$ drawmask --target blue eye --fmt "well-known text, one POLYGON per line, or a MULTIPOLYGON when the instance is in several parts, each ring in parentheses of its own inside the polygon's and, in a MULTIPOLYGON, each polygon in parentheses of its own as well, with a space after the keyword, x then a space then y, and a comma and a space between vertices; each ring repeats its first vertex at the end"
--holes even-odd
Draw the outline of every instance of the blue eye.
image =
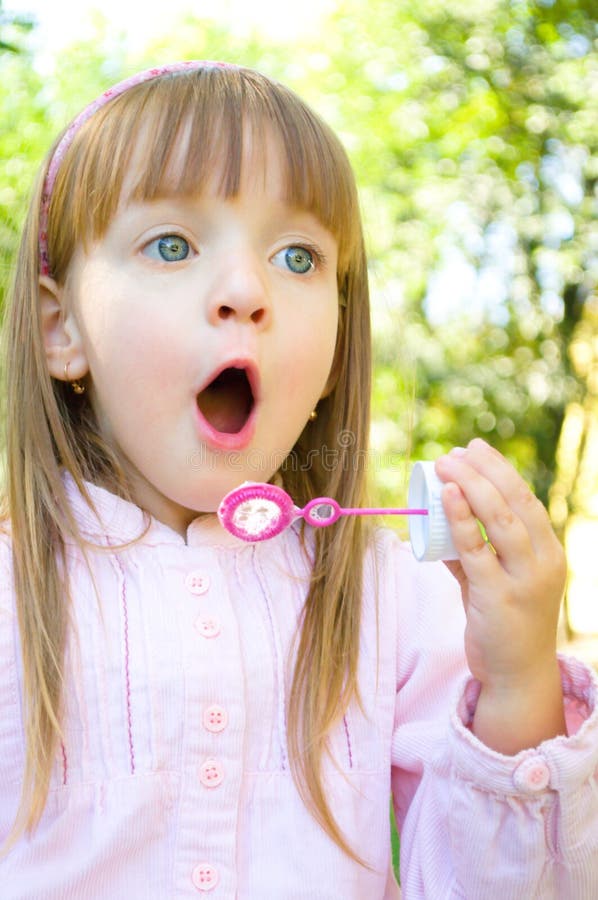
POLYGON ((186 239, 179 235, 173 234, 169 234, 156 239, 147 244, 144 250, 145 255, 160 261, 173 262, 181 261, 187 259, 190 253, 190 247, 186 239))
POLYGON ((274 256, 274 261, 278 263, 282 263, 292 272, 296 274, 306 274, 315 268, 315 254, 310 249, 300 246, 291 246, 280 251, 274 256))

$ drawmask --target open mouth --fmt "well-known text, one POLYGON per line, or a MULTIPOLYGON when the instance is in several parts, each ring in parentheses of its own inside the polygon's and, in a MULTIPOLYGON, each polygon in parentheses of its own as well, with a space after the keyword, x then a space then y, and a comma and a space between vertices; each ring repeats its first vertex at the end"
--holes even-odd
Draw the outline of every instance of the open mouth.
POLYGON ((197 404, 201 413, 210 426, 217 432, 228 434, 238 434, 247 423, 255 404, 254 394, 246 371, 242 368, 228 367, 221 371, 197 396, 197 404))

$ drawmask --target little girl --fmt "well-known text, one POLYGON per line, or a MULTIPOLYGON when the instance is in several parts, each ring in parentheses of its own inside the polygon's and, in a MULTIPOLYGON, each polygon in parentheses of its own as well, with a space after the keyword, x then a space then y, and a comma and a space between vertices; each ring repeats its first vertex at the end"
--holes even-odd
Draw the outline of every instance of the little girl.
POLYGON ((388 804, 391 792, 400 832, 402 900, 591 899, 598 889, 598 721, 595 678, 582 664, 555 656, 555 632, 564 578, 563 555, 544 510, 506 460, 479 439, 436 462, 458 563, 419 563, 393 533, 348 516, 325 529, 294 525, 270 541, 248 545, 223 530, 214 514, 223 496, 244 481, 275 481, 300 505, 323 494, 348 507, 363 506, 370 362, 366 264, 354 181, 345 153, 329 129, 290 91, 255 72, 226 64, 186 62, 143 73, 104 93, 71 124, 48 156, 25 227, 7 317, 7 508, 1 544, 0 643, 0 788, 1 894, 8 900, 164 900, 202 895, 243 900, 388 900, 399 896, 391 865, 388 804))

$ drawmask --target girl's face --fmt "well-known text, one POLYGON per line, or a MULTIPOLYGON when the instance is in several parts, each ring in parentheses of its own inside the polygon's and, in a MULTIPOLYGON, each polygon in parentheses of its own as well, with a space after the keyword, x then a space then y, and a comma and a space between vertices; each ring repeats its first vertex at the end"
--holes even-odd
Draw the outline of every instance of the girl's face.
POLYGON ((338 314, 336 241, 313 215, 285 203, 283 171, 275 145, 270 141, 266 165, 252 165, 249 145, 239 195, 226 199, 219 195, 217 180, 197 199, 175 197, 149 202, 122 204, 103 238, 75 255, 66 285, 67 304, 91 380, 90 395, 102 432, 120 457, 138 504, 182 534, 198 511, 214 511, 225 493, 245 480, 268 481, 292 448, 327 385, 335 347, 338 314))

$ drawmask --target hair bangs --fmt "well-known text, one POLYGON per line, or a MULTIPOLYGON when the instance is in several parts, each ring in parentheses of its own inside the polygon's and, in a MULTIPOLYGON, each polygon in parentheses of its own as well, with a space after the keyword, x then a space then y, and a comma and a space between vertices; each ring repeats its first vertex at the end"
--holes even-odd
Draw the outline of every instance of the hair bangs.
POLYGON ((234 197, 240 190, 244 166, 262 164, 267 179, 268 143, 273 139, 281 154, 286 202, 311 213, 332 233, 339 245, 339 270, 344 273, 359 245, 360 233, 348 223, 355 223, 358 204, 352 171, 344 149, 332 131, 294 93, 250 70, 207 69, 187 75, 163 79, 154 86, 155 110, 145 109, 152 123, 147 125, 148 139, 138 149, 141 175, 131 193, 131 200, 146 201, 167 195, 192 196, 201 194, 208 180, 216 182, 223 197, 234 197), (247 133, 251 136, 251 153, 247 152, 247 133))
POLYGON ((54 276, 62 281, 78 240, 87 243, 103 236, 123 199, 145 203, 166 196, 198 196, 214 178, 224 197, 234 197, 240 190, 244 166, 261 162, 267 179, 268 144, 272 139, 281 152, 286 202, 312 213, 336 238, 339 251, 339 277, 344 276, 359 246, 360 232, 356 226, 358 203, 352 172, 344 149, 332 131, 293 92, 251 70, 207 68, 192 72, 173 74, 134 87, 99 110, 83 125, 66 154, 71 157, 58 173, 49 210, 48 249, 54 276), (251 135, 251 153, 248 157, 246 136, 251 135), (132 181, 131 172, 141 173, 132 181))

